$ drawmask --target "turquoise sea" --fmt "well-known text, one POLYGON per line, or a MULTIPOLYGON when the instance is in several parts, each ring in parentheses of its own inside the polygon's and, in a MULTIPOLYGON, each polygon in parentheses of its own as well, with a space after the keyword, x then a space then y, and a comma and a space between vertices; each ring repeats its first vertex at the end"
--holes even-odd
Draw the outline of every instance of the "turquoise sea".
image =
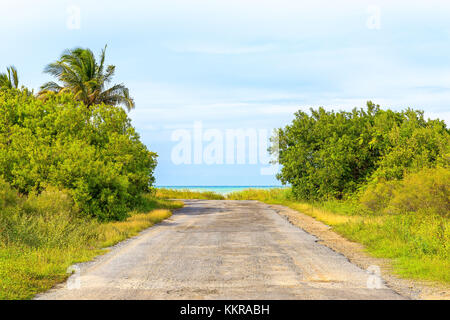
POLYGON ((210 191, 221 194, 226 194, 232 192, 239 191, 251 188, 254 189, 267 189, 282 188, 286 188, 283 186, 156 186, 156 188, 172 189, 179 190, 201 191, 200 192, 206 191, 210 191))

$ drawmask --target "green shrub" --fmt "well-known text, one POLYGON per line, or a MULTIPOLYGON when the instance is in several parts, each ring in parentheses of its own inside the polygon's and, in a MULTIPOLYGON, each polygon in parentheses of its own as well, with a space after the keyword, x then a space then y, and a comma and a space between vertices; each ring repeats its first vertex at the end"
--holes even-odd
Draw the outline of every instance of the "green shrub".
POLYGON ((272 141, 279 144, 279 148, 271 147, 272 152, 279 152, 279 163, 283 166, 277 177, 283 183, 291 185, 293 193, 297 199, 309 200, 334 198, 345 199, 352 195, 368 182, 401 179, 405 173, 418 171, 423 168, 430 168, 438 165, 445 166, 449 165, 450 135, 445 123, 438 120, 425 120, 422 111, 408 109, 404 111, 383 110, 369 101, 366 109, 355 109, 350 112, 327 111, 323 108, 311 109, 310 114, 300 111, 296 113, 294 121, 283 129, 279 129, 272 141))
POLYGON ((450 169, 439 167, 437 168, 426 168, 414 173, 409 173, 405 175, 403 180, 397 181, 386 181, 382 179, 376 183, 372 183, 365 189, 360 198, 360 203, 372 211, 383 213, 394 213, 427 212, 431 214, 438 214, 442 216, 449 217, 450 213, 450 169))
POLYGON ((154 181, 153 172, 156 165, 156 154, 149 151, 141 142, 126 113, 122 108, 103 104, 87 107, 72 98, 70 94, 53 95, 44 102, 20 90, 0 90, 0 173, 11 185, 22 193, 40 192, 50 185, 65 189, 72 197, 82 213, 104 220, 123 220, 142 192, 148 191, 154 181))
POLYGON ((367 186, 364 191, 361 195, 359 200, 362 205, 366 208, 373 212, 380 212, 387 208, 393 196, 393 193, 396 187, 398 187, 399 182, 395 180, 393 181, 386 181, 385 179, 381 179, 376 183, 372 183, 367 186))
POLYGON ((0 177, 0 210, 7 207, 15 205, 19 200, 19 198, 17 192, 13 190, 10 186, 4 179, 0 177))
POLYGON ((92 243, 96 240, 97 236, 95 229, 98 223, 93 220, 79 217, 78 209, 70 196, 66 193, 55 188, 48 188, 39 194, 31 194, 20 204, 0 210, 0 245, 7 246, 24 246, 36 248, 52 248, 85 247, 92 243))
POLYGON ((416 173, 407 174, 398 186, 394 189, 391 201, 389 203, 389 210, 396 213, 425 211, 426 212, 433 212, 443 216, 450 217, 450 168, 435 168, 433 169, 424 169, 416 173))

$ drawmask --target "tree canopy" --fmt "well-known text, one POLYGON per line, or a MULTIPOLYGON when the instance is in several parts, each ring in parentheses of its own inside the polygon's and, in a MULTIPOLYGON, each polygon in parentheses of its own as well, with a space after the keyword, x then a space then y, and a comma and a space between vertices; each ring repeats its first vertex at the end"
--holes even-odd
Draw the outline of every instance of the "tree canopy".
POLYGON ((298 198, 307 199, 317 199, 329 197, 342 198, 356 191, 368 182, 380 179, 401 179, 405 172, 438 165, 447 166, 450 162, 450 134, 444 121, 424 119, 423 112, 410 109, 402 111, 383 110, 369 101, 366 109, 354 109, 350 112, 327 111, 323 108, 311 109, 310 114, 298 110, 292 123, 284 128, 278 130, 279 162, 283 167, 277 177, 284 183, 292 185, 293 191, 298 198))
POLYGON ((75 98, 73 93, 66 93, 50 96, 44 101, 24 91, 13 89, 0 89, 0 175, 8 182, 22 193, 39 192, 50 186, 67 189, 82 212, 88 215, 95 216, 102 220, 121 219, 125 217, 129 209, 135 204, 142 192, 148 191, 154 181, 153 172, 156 165, 156 154, 149 151, 141 141, 125 111, 121 108, 105 104, 91 104, 89 108, 75 98))
POLYGON ((85 105, 89 107, 96 104, 104 103, 110 105, 121 105, 130 110, 135 107, 134 101, 130 96, 128 88, 121 84, 117 84, 107 87, 111 82, 115 72, 115 65, 105 65, 106 45, 97 61, 91 49, 77 48, 65 51, 58 60, 50 64, 45 68, 44 72, 54 76, 60 83, 52 81, 48 82, 41 86, 41 90, 38 95, 44 99, 55 93, 71 92, 76 100, 82 101, 85 105))

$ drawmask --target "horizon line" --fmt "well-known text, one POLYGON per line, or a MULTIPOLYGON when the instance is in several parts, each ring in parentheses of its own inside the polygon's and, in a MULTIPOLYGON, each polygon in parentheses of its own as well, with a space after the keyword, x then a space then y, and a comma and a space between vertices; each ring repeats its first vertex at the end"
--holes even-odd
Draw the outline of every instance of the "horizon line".
POLYGON ((279 185, 157 185, 154 187, 285 187, 287 186, 279 185))

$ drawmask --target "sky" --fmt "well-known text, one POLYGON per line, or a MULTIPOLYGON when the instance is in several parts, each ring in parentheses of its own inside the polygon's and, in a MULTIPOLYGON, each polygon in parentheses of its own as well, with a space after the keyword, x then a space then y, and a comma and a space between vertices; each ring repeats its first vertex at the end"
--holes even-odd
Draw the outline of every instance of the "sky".
POLYGON ((424 110, 426 117, 443 119, 450 124, 450 1, 372 1, 226 0, 102 1, 28 0, 0 0, 0 71, 12 64, 18 68, 21 84, 37 91, 40 85, 52 79, 42 72, 45 65, 55 60, 67 48, 88 47, 98 54, 107 43, 107 63, 116 65, 115 83, 125 83, 135 100, 137 108, 129 113, 132 123, 149 149, 158 153, 158 165, 155 173, 157 185, 167 186, 172 185, 280 185, 275 176, 276 170, 262 170, 268 166, 261 154, 265 152, 267 142, 261 132, 270 135, 271 130, 290 124, 296 111, 322 106, 330 110, 350 110, 355 107, 364 107, 368 99, 384 107, 398 110, 408 107, 424 110), (232 149, 227 149, 227 132, 238 129, 257 134, 257 162, 250 160, 253 150, 249 139, 245 146, 246 160, 226 162, 232 149), (213 161, 204 154, 209 150, 213 161), (214 143, 214 152, 207 146, 214 143))

